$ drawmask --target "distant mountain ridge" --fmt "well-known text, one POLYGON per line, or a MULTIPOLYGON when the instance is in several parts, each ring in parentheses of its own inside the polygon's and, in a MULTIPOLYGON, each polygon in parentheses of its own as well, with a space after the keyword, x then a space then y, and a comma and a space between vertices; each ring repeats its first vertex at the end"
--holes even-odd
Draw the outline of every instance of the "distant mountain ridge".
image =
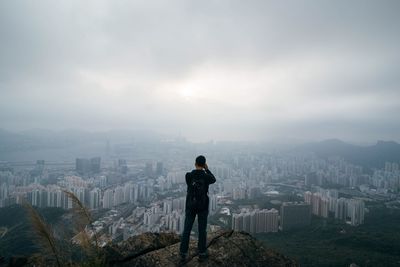
POLYGON ((378 141, 376 144, 368 146, 360 146, 346 143, 337 139, 332 139, 319 142, 309 143, 296 147, 294 151, 312 152, 321 157, 326 158, 336 156, 341 157, 354 164, 369 168, 380 168, 384 167, 385 162, 393 162, 400 163, 400 144, 393 141, 378 141))

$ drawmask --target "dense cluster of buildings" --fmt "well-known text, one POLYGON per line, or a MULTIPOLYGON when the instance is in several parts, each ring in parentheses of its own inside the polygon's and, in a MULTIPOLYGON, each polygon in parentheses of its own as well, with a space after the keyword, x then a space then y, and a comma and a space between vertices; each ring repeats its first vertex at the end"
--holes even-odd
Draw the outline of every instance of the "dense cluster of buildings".
MULTIPOLYGON (((179 198, 168 198, 161 202, 163 203, 156 203, 152 204, 151 208, 145 210, 143 217, 143 226, 147 228, 146 230, 154 232, 158 232, 163 230, 167 230, 179 233, 183 232, 185 213, 186 201, 186 197, 181 197, 179 198)), ((218 206, 217 201, 217 195, 209 195, 209 213, 214 214, 217 210, 218 206)))
MULTIPOLYGON (((353 225, 363 224, 365 205, 361 197, 346 198, 340 197, 338 191, 315 189, 318 185, 329 189, 331 184, 336 187, 350 189, 366 196, 375 192, 386 196, 399 190, 400 171, 398 163, 386 163, 384 169, 376 169, 371 173, 365 173, 362 168, 338 158, 322 159, 312 155, 294 154, 263 154, 239 153, 216 162, 211 168, 218 182, 210 187, 210 214, 215 214, 218 210, 218 199, 226 201, 228 209, 232 208, 236 211, 236 204, 260 198, 269 193, 268 188, 283 185, 299 195, 304 194, 304 202, 284 202, 279 209, 243 209, 232 214, 231 229, 257 233, 276 232, 280 229, 284 231, 309 225, 311 221, 311 215, 327 218, 331 217, 353 225)), ((193 165, 192 160, 181 159, 180 163, 170 162, 164 163, 160 161, 150 162, 146 160, 138 161, 121 159, 115 160, 113 167, 105 168, 100 157, 93 158, 79 158, 75 160, 75 165, 67 172, 48 170, 44 161, 39 160, 32 169, 15 172, 10 168, 3 166, 0 170, 0 207, 26 202, 39 207, 60 207, 66 209, 72 208, 72 204, 63 190, 73 192, 81 202, 91 209, 118 210, 120 206, 136 207, 134 212, 117 218, 110 215, 104 222, 105 227, 112 236, 122 235, 128 236, 148 231, 171 231, 179 233, 183 230, 184 212, 184 196, 186 192, 185 174, 193 165), (139 167, 133 172, 133 165, 139 167), (133 205, 121 205, 126 203, 133 205)), ((219 218, 222 223, 229 227, 229 222, 225 222, 223 218, 219 218)))
POLYGON ((94 157, 94 158, 87 159, 89 158, 77 158, 75 164, 76 167, 75 168, 78 173, 82 175, 87 174, 91 174, 100 173, 101 159, 100 157, 94 157))
POLYGON ((102 208, 111 208, 120 205, 124 203, 137 203, 138 200, 147 201, 151 199, 154 193, 154 188, 152 184, 127 182, 124 185, 113 188, 106 189, 103 194, 102 201, 102 208))
POLYGON ((314 215, 326 218, 331 217, 344 221, 348 221, 353 226, 359 225, 364 223, 365 205, 363 200, 356 199, 338 198, 336 191, 330 190, 320 190, 320 192, 311 193, 310 191, 305 192, 304 197, 305 202, 311 205, 311 210, 314 215))
MULTIPOLYGON (((64 191, 68 191, 74 193, 81 202, 92 209, 101 208, 110 208, 125 203, 133 203, 139 200, 143 201, 151 199, 154 193, 154 184, 151 179, 140 181, 135 183, 131 182, 127 182, 121 185, 113 186, 109 186, 106 176, 100 175, 85 179, 79 176, 73 175, 67 175, 62 178, 57 180, 57 183, 44 185, 40 183, 36 183, 32 180, 30 184, 17 186, 4 183, 0 184, 0 207, 16 204, 22 204, 25 200, 32 205, 44 208, 47 207, 58 207, 68 209, 72 207, 64 191)), ((13 176, 9 173, 6 175, 13 176)))
POLYGON ((186 198, 182 197, 181 198, 169 199, 164 200, 162 204, 155 204, 144 212, 143 225, 147 231, 158 232, 162 231, 163 229, 173 231, 179 233, 183 231, 184 221, 185 202, 186 198))
POLYGON ((265 209, 259 210, 261 209, 256 209, 251 211, 249 210, 245 210, 240 213, 232 215, 232 229, 238 231, 245 231, 251 233, 258 233, 277 232, 279 224, 278 223, 278 211, 275 209, 265 209))
POLYGON ((311 215, 314 215, 326 218, 330 216, 342 221, 347 222, 351 225, 356 226, 364 223, 364 214, 365 206, 363 201, 356 199, 337 198, 328 195, 330 193, 323 194, 319 192, 314 193, 308 192, 304 193, 305 202, 282 202, 279 214, 277 209, 250 210, 246 209, 238 213, 232 214, 232 230, 245 231, 251 233, 258 233, 277 232, 279 229, 283 231, 304 227, 310 225, 311 221, 311 215))
POLYGON ((385 168, 380 170, 374 170, 374 172, 370 179, 369 184, 378 189, 382 189, 386 191, 395 189, 399 190, 400 188, 400 175, 399 164, 386 162, 385 164, 385 168))
POLYGON ((66 191, 74 193, 82 203, 89 205, 93 205, 94 198, 88 198, 95 193, 99 194, 100 190, 96 188, 89 190, 89 186, 90 182, 84 180, 77 176, 66 176, 63 181, 58 184, 44 185, 33 183, 26 186, 19 186, 14 188, 8 197, 9 204, 23 204, 25 201, 31 205, 43 208, 48 207, 57 207, 67 209, 72 208, 72 203, 65 192, 66 191))
MULTIPOLYGON (((108 224, 109 233, 113 239, 121 238, 126 239, 131 236, 138 235, 145 232, 174 232, 179 234, 183 231, 185 216, 185 206, 186 198, 184 197, 173 198, 169 197, 161 201, 156 201, 149 204, 149 207, 137 206, 130 215, 125 218, 123 217, 118 217, 108 224)), ((217 195, 211 195, 210 198, 210 208, 209 206, 210 213, 215 213, 217 209, 217 195)), ((107 225, 110 216, 102 218, 95 222, 95 225, 107 225)))
POLYGON ((280 215, 277 209, 267 209, 243 210, 239 213, 232 214, 232 229, 238 231, 245 231, 251 233, 260 233, 277 232, 279 229, 283 231, 299 228, 309 225, 311 221, 311 205, 303 202, 284 202, 281 207, 280 211, 280 215))
POLYGON ((374 187, 378 190, 383 189, 398 192, 400 188, 400 178, 399 163, 394 163, 386 162, 384 169, 375 169, 372 175, 364 173, 362 167, 345 162, 343 159, 337 158, 326 160, 320 160, 318 168, 312 168, 305 176, 305 185, 307 186, 318 185, 316 186, 339 185, 345 187, 357 187, 363 185, 370 185, 374 187))

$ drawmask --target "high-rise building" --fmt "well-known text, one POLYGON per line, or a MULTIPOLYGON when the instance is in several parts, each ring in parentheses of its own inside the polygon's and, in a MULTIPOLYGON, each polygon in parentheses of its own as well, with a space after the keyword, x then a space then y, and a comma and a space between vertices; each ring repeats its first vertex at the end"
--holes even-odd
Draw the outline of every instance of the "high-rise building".
POLYGON ((317 193, 305 192, 304 196, 305 202, 310 204, 312 209, 312 213, 317 216, 321 217, 328 218, 330 213, 334 213, 334 217, 339 220, 344 221, 349 221, 351 225, 356 226, 364 223, 364 215, 365 205, 362 200, 351 199, 341 198, 337 198, 338 195, 336 191, 327 191, 321 190, 317 193))
POLYGON ((216 213, 218 207, 216 206, 218 205, 217 200, 217 196, 215 195, 210 195, 209 198, 209 210, 210 214, 215 214, 215 211, 216 213))
POLYGON ((362 200, 350 199, 348 202, 348 206, 350 213, 350 221, 351 225, 356 226, 364 223, 364 215, 365 205, 363 201, 362 200))
POLYGON ((108 209, 113 207, 114 205, 114 193, 112 189, 108 189, 104 191, 103 198, 103 208, 104 208, 108 209))
POLYGON ((182 232, 184 228, 184 217, 185 219, 184 213, 178 211, 174 211, 171 213, 166 215, 165 218, 165 226, 167 229, 177 233, 182 233, 182 232))
POLYGON ((153 175, 153 166, 151 162, 147 162, 145 166, 145 175, 149 177, 152 177, 153 175))
POLYGON ((76 161, 76 171, 80 174, 86 174, 90 172, 90 160, 85 158, 77 158, 76 161))
POLYGON ((243 215, 241 214, 232 214, 232 229, 236 231, 240 231, 243 230, 243 215))
POLYGON ((89 205, 90 209, 95 209, 99 207, 100 206, 101 192, 99 188, 93 188, 89 193, 89 205))
POLYGON ((36 164, 34 169, 30 171, 30 175, 33 177, 35 177, 35 183, 40 184, 41 178, 41 177, 43 174, 45 165, 45 161, 43 160, 38 160, 37 159, 36 164))
POLYGON ((311 204, 312 200, 312 196, 313 194, 309 191, 308 191, 304 193, 304 199, 305 203, 311 204))
POLYGON ((134 190, 138 187, 133 184, 134 183, 129 182, 124 185, 124 202, 127 203, 132 203, 136 202, 137 198, 137 190, 134 190))
POLYGON ((117 186, 114 191, 114 200, 113 202, 114 206, 120 205, 120 204, 124 203, 124 187, 121 186, 117 186))
POLYGON ((306 226, 310 224, 311 220, 311 209, 310 204, 301 202, 284 202, 281 207, 280 222, 281 228, 283 231, 306 226))
POLYGON ((9 187, 4 181, 0 186, 0 200, 3 200, 7 198, 9 194, 9 187))
POLYGON ((156 173, 158 176, 163 175, 164 170, 163 166, 163 162, 157 162, 156 167, 156 173))
POLYGON ((310 174, 305 175, 305 185, 307 186, 318 185, 318 182, 317 175, 314 171, 313 173, 308 173, 310 174))
POLYGON ((274 209, 269 209, 271 210, 265 210, 263 211, 267 213, 267 219, 265 232, 277 232, 279 227, 279 221, 278 223, 279 214, 278 210, 274 209))
POLYGON ((106 142, 106 146, 105 151, 107 158, 110 157, 111 153, 111 147, 110 140, 107 139, 106 142))
POLYGON ((45 160, 37 160, 36 163, 36 169, 40 170, 38 171, 43 171, 45 164, 45 160))
POLYGON ((311 197, 311 206, 312 214, 319 216, 320 212, 321 202, 320 204, 321 197, 322 197, 320 193, 313 193, 311 197))
POLYGON ((255 214, 250 212, 247 212, 242 215, 243 219, 243 229, 240 229, 243 231, 250 232, 252 231, 251 226, 251 216, 255 216, 255 214))
POLYGON ((166 199, 165 201, 164 199, 163 206, 163 212, 164 214, 168 214, 172 213, 172 199, 166 199))
POLYGON ((89 159, 85 158, 76 158, 76 166, 75 168, 78 173, 84 175, 84 174, 95 173, 99 173, 100 171, 101 159, 100 157, 97 157, 89 159))
POLYGON ((320 204, 321 202, 320 211, 320 216, 324 218, 328 218, 329 214, 329 199, 325 197, 323 197, 322 199, 321 197, 320 204))
POLYGON ((261 192, 260 187, 258 186, 254 186, 249 188, 247 194, 248 192, 248 199, 254 199, 260 197, 262 195, 261 192))
POLYGON ((232 229, 236 231, 245 231, 251 233, 255 233, 278 232, 278 211, 274 209, 269 210, 265 209, 262 210, 256 209, 257 210, 242 212, 238 214, 232 214, 232 229))
POLYGON ((126 174, 128 172, 127 161, 124 159, 118 159, 118 171, 124 174, 126 174))
POLYGON ((90 167, 90 171, 93 173, 100 173, 101 163, 101 158, 99 157, 93 157, 95 158, 91 158, 90 161, 91 166, 90 167))
POLYGON ((262 209, 264 210, 256 211, 257 220, 255 232, 257 233, 270 232, 277 232, 279 227, 278 217, 279 217, 278 212, 276 209, 272 209, 268 210, 269 209, 262 209))
POLYGON ((337 198, 336 205, 335 214, 335 218, 341 220, 346 220, 347 216, 347 202, 345 198, 339 198, 338 200, 337 198))
POLYGON ((238 200, 245 199, 246 197, 246 189, 241 187, 236 187, 238 188, 234 188, 232 192, 232 197, 234 200, 238 200))

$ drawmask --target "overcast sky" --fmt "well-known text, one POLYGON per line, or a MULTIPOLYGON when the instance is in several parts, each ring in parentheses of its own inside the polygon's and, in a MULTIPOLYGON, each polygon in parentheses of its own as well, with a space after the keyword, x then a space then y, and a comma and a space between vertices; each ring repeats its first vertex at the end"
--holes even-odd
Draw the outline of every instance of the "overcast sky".
POLYGON ((400 140, 400 1, 281 1, 121 1, 81 1, 32 1, 2 0, 0 6, 0 129, 21 130, 34 128, 61 129, 74 128, 90 130, 127 129, 144 129, 175 135, 181 134, 194 141, 213 140, 316 140, 335 138, 356 142, 370 142, 380 139, 400 140))

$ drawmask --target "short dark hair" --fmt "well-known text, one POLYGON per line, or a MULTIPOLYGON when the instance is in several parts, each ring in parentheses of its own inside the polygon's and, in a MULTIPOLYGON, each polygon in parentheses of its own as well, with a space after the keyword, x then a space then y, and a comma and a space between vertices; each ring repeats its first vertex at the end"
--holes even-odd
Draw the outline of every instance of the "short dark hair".
POLYGON ((205 166, 206 162, 206 158, 202 155, 201 155, 197 157, 195 161, 196 164, 201 167, 204 166, 205 166))

